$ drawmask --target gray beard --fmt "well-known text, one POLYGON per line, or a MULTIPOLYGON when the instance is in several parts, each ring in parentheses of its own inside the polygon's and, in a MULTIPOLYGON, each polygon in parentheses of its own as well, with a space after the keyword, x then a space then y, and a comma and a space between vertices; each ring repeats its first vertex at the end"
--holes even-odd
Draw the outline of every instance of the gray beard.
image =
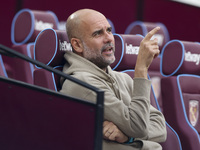
MULTIPOLYGON (((101 54, 97 54, 92 52, 87 46, 85 43, 86 42, 83 42, 84 50, 84 55, 83 53, 84 58, 85 58, 96 65, 97 66, 102 69, 108 68, 106 67, 111 64, 115 61, 115 59, 113 60, 106 60, 101 54), (95 56, 93 55, 95 54, 95 56)), ((108 46, 112 45, 110 44, 106 44, 108 45, 103 46, 101 50, 101 52, 108 46)), ((110 55, 112 55, 111 53, 110 55)))

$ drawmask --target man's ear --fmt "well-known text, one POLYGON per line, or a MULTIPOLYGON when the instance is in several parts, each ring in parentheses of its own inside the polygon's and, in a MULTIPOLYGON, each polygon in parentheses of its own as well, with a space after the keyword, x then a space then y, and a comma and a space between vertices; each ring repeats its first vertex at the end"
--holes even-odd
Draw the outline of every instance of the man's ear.
POLYGON ((73 48, 76 52, 80 54, 81 53, 83 52, 83 48, 81 40, 77 38, 71 38, 71 44, 73 48))

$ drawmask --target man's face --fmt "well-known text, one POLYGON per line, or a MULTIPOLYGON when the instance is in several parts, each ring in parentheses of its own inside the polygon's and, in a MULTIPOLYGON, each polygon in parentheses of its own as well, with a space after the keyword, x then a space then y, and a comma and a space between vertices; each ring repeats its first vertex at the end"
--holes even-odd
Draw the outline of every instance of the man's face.
POLYGON ((87 59, 95 64, 99 67, 103 69, 104 69, 109 65, 114 62, 115 58, 114 54, 115 50, 114 45, 114 39, 113 35, 111 31, 112 29, 106 18, 104 16, 97 14, 95 16, 95 14, 87 17, 87 18, 88 19, 83 21, 83 25, 85 30, 82 32, 84 32, 82 40, 83 48, 83 57, 87 59))

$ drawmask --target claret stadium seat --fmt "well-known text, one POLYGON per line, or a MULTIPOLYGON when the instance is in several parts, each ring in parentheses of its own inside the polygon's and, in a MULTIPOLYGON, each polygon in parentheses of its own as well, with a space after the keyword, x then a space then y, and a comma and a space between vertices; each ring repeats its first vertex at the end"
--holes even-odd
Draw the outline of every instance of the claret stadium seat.
POLYGON ((14 45, 19 45, 28 43, 36 41, 35 40, 35 39, 39 33, 43 30, 47 28, 50 28, 57 29, 58 24, 58 20, 55 14, 51 11, 44 11, 25 9, 23 9, 17 13, 14 17, 12 22, 11 33, 11 40, 14 45))
POLYGON ((165 116, 167 121, 177 132, 180 137, 181 142, 184 150, 195 150, 200 149, 200 116, 199 118, 200 110, 200 72, 199 68, 200 48, 200 44, 195 42, 175 40, 172 40, 165 45, 162 52, 161 57, 161 74, 166 77, 161 79, 162 93, 164 112, 163 112, 165 116))
MULTIPOLYGON (((37 37, 35 43, 34 59, 39 61, 47 65, 55 68, 56 69, 62 70, 65 61, 64 59, 64 55, 65 51, 71 51, 72 49, 67 36, 66 31, 60 30, 48 29, 44 29, 37 37), (49 53, 48 54, 48 55, 45 54, 49 53)), ((37 67, 34 72, 34 84, 40 86, 51 89, 52 90, 59 91, 61 87, 60 86, 60 81, 58 76, 53 73, 37 67)))
POLYGON ((171 40, 165 45, 161 54, 161 62, 160 66, 161 70, 161 74, 166 77, 181 74, 187 73, 190 74, 200 75, 199 64, 200 66, 200 43, 187 41, 173 40, 171 40))
MULTIPOLYGON (((35 66, 30 63, 18 58, 5 56, 2 56, 5 63, 5 67, 8 75, 8 77, 18 80, 26 82, 32 84, 33 82, 33 73, 34 67, 35 66)), ((34 43, 26 43, 28 44, 17 45, 13 45, 12 48, 13 49, 25 55, 31 57, 29 58, 33 58, 34 43)))
POLYGON ((170 39, 169 33, 167 27, 162 23, 145 22, 139 21, 135 21, 133 22, 126 28, 125 33, 126 34, 140 34, 144 36, 146 36, 149 31, 150 31, 157 26, 161 27, 160 28, 160 29, 153 37, 153 38, 157 38, 158 40, 158 44, 160 48, 161 51, 163 47, 170 39))
POLYGON ((138 35, 132 35, 118 34, 114 34, 115 42, 115 55, 116 59, 114 63, 110 65, 113 70, 119 71, 129 69, 134 69, 134 68, 136 61, 137 55, 139 51, 140 42, 142 41, 143 37, 144 36, 138 35))
MULTIPOLYGON (((53 12, 49 11, 43 11, 26 9, 22 9, 17 13, 16 14, 13 19, 11 29, 11 38, 12 44, 11 48, 23 54, 32 58, 33 58, 34 43, 37 36, 41 31, 47 28, 51 28, 56 29, 58 28, 58 20, 56 16, 53 12)), ((22 81, 32 84, 33 84, 33 72, 34 66, 27 62, 21 59, 4 56, 2 56, 4 61, 6 70, 8 74, 8 77, 22 81)))

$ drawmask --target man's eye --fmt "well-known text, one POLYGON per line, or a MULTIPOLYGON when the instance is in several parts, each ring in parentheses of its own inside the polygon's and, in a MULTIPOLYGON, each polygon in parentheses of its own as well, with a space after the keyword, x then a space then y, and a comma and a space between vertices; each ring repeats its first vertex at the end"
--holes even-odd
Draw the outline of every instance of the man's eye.
POLYGON ((101 31, 98 31, 94 32, 93 36, 96 37, 94 36, 99 36, 101 33, 101 31))
POLYGON ((95 35, 100 35, 100 31, 99 31, 95 33, 97 34, 95 35))
POLYGON ((112 28, 108 28, 107 30, 108 32, 112 32, 112 28))

